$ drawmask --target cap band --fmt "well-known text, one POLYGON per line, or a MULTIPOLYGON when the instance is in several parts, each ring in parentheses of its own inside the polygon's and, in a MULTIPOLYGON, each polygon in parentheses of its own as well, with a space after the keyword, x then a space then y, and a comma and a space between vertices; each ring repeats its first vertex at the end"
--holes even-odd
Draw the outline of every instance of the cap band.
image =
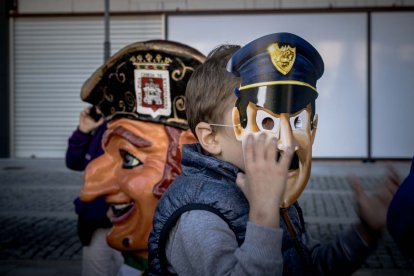
POLYGON ((296 85, 305 86, 310 88, 316 92, 317 92, 317 89, 311 85, 307 83, 299 81, 291 80, 279 80, 281 81, 276 81, 262 82, 251 84, 243 86, 241 86, 237 89, 240 91, 248 89, 253 88, 264 86, 281 85, 289 84, 296 85))

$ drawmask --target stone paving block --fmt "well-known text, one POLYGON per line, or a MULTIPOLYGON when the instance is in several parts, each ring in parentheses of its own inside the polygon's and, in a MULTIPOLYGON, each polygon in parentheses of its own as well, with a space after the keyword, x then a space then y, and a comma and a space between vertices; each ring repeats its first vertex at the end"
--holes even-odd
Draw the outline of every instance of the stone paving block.
POLYGON ((3 189, 4 192, 0 194, 0 210, 23 211, 31 212, 38 211, 59 211, 74 212, 74 207, 73 200, 79 195, 79 189, 75 188, 71 189, 47 188, 47 187, 35 189, 12 187, 3 189))
MULTIPOLYGON (((365 262, 363 266, 365 268, 378 269, 382 268, 389 269, 412 269, 414 274, 414 261, 402 255, 388 234, 384 232, 384 236, 377 249, 365 262)), ((312 224, 308 224, 307 227, 310 234, 314 239, 324 242, 331 240, 336 236, 347 229, 348 229, 349 225, 345 224, 325 225, 312 224)))
MULTIPOLYGON (((0 238, 0 257, 3 259, 12 259, 19 255, 19 259, 47 259, 50 255, 53 258, 61 257, 63 253, 58 253, 69 249, 72 254, 75 254, 76 250, 82 247, 77 239, 76 228, 76 220, 61 219, 57 218, 54 219, 50 218, 44 219, 27 217, 23 220, 18 218, 17 219, 7 218, 7 223, 16 225, 15 227, 3 232, 0 238)), ((71 255, 66 257, 66 259, 72 259, 71 255)), ((0 218, 0 225, 3 224, 2 218, 0 218)))
MULTIPOLYGON (((338 191, 351 191, 350 179, 346 176, 319 175, 312 175, 306 189, 314 190, 327 191, 331 190, 338 191)), ((374 175, 364 175, 358 177, 361 183, 362 187, 366 190, 373 190, 377 185, 381 183, 382 176, 374 175)))
POLYGON ((61 186, 69 186, 80 187, 83 182, 83 173, 71 171, 67 170, 68 171, 30 171, 26 170, 14 171, 6 171, 2 170, 0 174, 0 186, 20 186, 18 187, 31 186, 46 185, 51 188, 53 187, 57 188, 61 186))

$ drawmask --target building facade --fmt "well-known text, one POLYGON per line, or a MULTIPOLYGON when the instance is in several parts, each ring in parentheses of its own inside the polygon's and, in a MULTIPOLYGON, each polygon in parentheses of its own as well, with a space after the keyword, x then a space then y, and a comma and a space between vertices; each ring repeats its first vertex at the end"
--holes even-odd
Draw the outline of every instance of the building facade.
MULTIPOLYGON (((123 47, 133 42, 155 39, 169 39, 188 44, 207 54, 209 50, 222 43, 243 44, 266 33, 284 31, 297 33, 307 39, 319 49, 325 61, 325 74, 321 81, 317 110, 319 117, 319 127, 315 145, 314 157, 327 158, 385 159, 398 158, 412 158, 414 151, 414 130, 412 126, 414 95, 411 89, 414 85, 414 29, 414 1, 346 1, 246 0, 242 1, 226 0, 117 0, 110 2, 110 53, 114 54, 123 47)), ((1 90, 2 95, 0 123, 1 138, 0 157, 31 158, 63 158, 68 138, 77 125, 79 112, 87 105, 81 102, 79 95, 82 84, 104 61, 105 26, 104 18, 105 0, 24 0, 14 1, 2 0, 1 5, 1 90)))

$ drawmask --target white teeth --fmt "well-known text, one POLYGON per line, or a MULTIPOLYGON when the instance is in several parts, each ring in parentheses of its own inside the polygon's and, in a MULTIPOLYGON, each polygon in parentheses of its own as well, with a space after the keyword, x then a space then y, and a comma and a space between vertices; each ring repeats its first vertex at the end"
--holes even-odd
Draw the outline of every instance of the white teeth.
POLYGON ((112 205, 114 209, 119 210, 121 210, 125 208, 130 206, 131 205, 133 204, 131 203, 126 203, 124 204, 114 204, 112 205))

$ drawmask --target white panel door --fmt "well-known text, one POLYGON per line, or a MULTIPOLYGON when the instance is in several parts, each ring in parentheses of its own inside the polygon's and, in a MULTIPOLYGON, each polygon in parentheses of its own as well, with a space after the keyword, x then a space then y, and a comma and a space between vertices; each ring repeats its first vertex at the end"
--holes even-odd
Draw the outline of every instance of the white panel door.
MULTIPOLYGON (((67 140, 78 124, 79 113, 86 104, 80 101, 80 89, 83 83, 103 62, 104 28, 103 17, 36 17, 34 18, 16 18, 13 31, 14 67, 14 98, 13 137, 14 145, 13 152, 15 157, 44 157, 59 158, 64 157, 67 145, 67 140)), ((111 49, 113 53, 130 43, 144 40, 164 38, 164 25, 162 16, 133 16, 123 17, 111 17, 111 49)))
POLYGON ((414 12, 390 12, 388 13, 373 13, 372 16, 372 156, 375 158, 412 158, 414 154, 414 124, 413 124, 414 112, 414 12))
POLYGON ((318 84, 319 97, 316 101, 316 111, 319 116, 318 131, 314 146, 314 157, 341 157, 364 158, 368 155, 367 113, 367 15, 363 13, 335 13, 331 14, 271 14, 203 16, 168 16, 168 39, 175 40, 191 45, 206 54, 217 45, 224 43, 239 44, 243 45, 254 39, 267 34, 277 32, 291 32, 299 35, 307 40, 316 47, 323 57, 325 64, 325 72, 318 84))

